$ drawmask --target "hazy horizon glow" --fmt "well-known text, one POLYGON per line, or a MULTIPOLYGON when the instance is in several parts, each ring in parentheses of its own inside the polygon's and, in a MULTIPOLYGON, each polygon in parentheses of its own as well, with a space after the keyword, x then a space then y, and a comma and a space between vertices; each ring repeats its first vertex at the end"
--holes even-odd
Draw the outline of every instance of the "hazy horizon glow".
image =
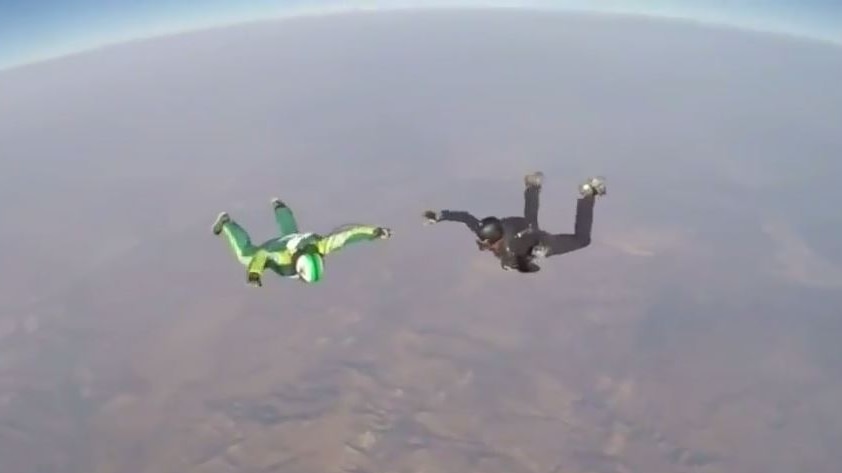
POLYGON ((317 16, 358 11, 386 11, 400 9, 483 8, 535 9, 592 13, 615 13, 674 18, 748 29, 793 35, 842 45, 842 8, 827 0, 804 0, 794 4, 781 0, 741 0, 729 2, 725 0, 656 0, 640 1, 606 0, 597 2, 582 0, 402 0, 255 0, 246 5, 218 0, 140 1, 128 0, 116 4, 102 0, 49 0, 36 3, 17 0, 0 0, 0 70, 59 57, 117 43, 253 21, 278 19, 286 17, 317 16))

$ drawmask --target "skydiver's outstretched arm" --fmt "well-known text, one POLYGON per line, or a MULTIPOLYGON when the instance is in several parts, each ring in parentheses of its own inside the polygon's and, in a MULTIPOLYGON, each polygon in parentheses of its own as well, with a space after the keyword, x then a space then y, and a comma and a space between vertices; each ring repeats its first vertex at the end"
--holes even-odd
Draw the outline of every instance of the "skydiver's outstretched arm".
POLYGON ((546 257, 559 255, 584 248, 590 245, 593 220, 593 211, 596 197, 592 194, 584 197, 579 198, 577 202, 574 230, 574 234, 553 234, 543 233, 541 239, 541 244, 546 251, 546 257))
POLYGON ((427 223, 436 223, 445 221, 462 223, 470 229, 472 233, 477 234, 480 226, 480 220, 467 211, 462 211, 442 210, 438 212, 429 210, 424 212, 424 217, 427 223))
POLYGON ((385 227, 370 225, 350 224, 339 227, 328 234, 319 238, 316 244, 320 253, 326 255, 340 250, 351 244, 363 241, 371 241, 390 238, 392 233, 390 229, 385 227))
POLYGON ((277 198, 273 198, 271 202, 273 206, 276 223, 280 232, 280 236, 284 236, 295 233, 298 233, 298 227, 297 222, 291 209, 283 202, 277 198))
POLYGON ((262 286, 261 276, 266 267, 268 256, 269 256, 267 251, 261 248, 258 248, 247 267, 247 283, 255 285, 262 286))

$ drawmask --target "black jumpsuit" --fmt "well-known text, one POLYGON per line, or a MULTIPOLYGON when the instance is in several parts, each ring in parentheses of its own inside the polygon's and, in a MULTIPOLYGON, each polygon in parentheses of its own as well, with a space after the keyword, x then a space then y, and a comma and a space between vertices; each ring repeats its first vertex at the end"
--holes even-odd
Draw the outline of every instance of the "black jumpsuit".
MULTIPOLYGON (((596 199, 594 195, 585 196, 578 199, 573 233, 552 234, 541 229, 538 223, 539 196, 541 188, 537 186, 527 186, 524 192, 524 216, 508 216, 500 219, 503 229, 503 241, 499 251, 494 252, 505 269, 516 269, 522 272, 534 272, 540 269, 534 262, 532 251, 539 244, 547 248, 546 257, 560 255, 586 247, 590 244, 593 221, 593 211, 596 199)), ((479 234, 480 220, 467 211, 441 210, 439 221, 461 222, 480 238, 479 234)))

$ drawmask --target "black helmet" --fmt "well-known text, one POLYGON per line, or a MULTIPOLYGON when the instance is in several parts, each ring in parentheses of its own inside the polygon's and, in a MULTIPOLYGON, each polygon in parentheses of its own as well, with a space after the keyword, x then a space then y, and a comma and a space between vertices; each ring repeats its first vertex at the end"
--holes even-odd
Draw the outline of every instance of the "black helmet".
POLYGON ((502 225, 499 219, 495 217, 486 217, 480 221, 478 232, 478 236, 484 241, 491 243, 499 241, 503 236, 503 230, 502 225))

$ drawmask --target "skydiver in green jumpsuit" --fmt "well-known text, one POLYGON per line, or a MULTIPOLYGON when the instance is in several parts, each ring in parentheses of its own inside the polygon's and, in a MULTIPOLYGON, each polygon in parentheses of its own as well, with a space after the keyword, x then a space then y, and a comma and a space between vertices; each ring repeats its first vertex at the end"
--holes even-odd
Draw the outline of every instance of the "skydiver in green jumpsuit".
POLYGON ((223 234, 239 262, 247 268, 247 282, 252 285, 262 286, 262 273, 266 268, 283 277, 310 283, 320 282, 324 274, 324 257, 355 242, 387 239, 391 237, 391 230, 385 227, 353 224, 341 226, 326 235, 300 231, 292 210, 277 198, 271 200, 280 235, 256 246, 251 241, 249 234, 225 212, 220 213, 212 228, 214 235, 223 234))

